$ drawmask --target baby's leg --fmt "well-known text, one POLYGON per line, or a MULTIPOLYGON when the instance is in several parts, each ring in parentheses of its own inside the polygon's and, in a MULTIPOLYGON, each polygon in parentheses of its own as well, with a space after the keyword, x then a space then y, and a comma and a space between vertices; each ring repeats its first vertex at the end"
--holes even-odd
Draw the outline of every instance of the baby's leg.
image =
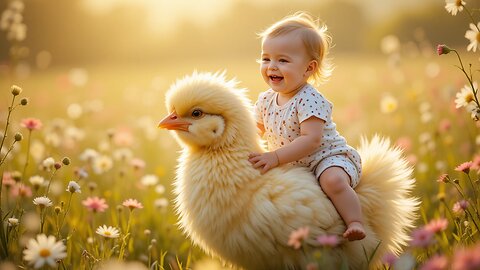
POLYGON ((336 166, 327 168, 320 176, 320 184, 323 190, 333 203, 335 207, 347 225, 347 229, 343 235, 346 238, 351 241, 363 239, 365 236, 365 231, 362 222, 362 215, 360 203, 357 195, 350 185, 349 186, 350 179, 349 175, 341 168, 336 166))

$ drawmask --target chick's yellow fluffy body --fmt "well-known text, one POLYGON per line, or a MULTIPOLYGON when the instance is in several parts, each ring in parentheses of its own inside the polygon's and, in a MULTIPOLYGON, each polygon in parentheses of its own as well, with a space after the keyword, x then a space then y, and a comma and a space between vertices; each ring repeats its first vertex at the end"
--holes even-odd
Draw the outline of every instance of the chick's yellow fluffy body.
MULTIPOLYGON (((290 232, 306 225, 310 228, 310 235, 304 244, 314 246, 316 237, 323 234, 341 235, 345 230, 345 225, 332 204, 322 191, 312 173, 305 168, 283 166, 273 169, 262 175, 248 162, 248 153, 263 151, 261 141, 256 132, 256 124, 251 113, 251 105, 243 90, 237 89, 234 81, 225 81, 223 75, 206 73, 196 73, 173 84, 167 95, 167 109, 176 114, 171 119, 189 122, 188 131, 175 131, 174 136, 183 147, 174 184, 176 197, 175 204, 180 226, 187 235, 207 253, 235 266, 246 269, 300 269, 305 267, 306 259, 304 253, 287 245, 290 232), (193 110, 201 110, 202 116, 193 116, 193 110)), ((379 259, 387 251, 398 252, 408 239, 407 232, 413 225, 418 202, 409 195, 415 181, 411 177, 412 170, 403 158, 400 150, 391 147, 388 141, 375 136, 371 142, 363 141, 360 150, 363 162, 363 176, 356 189, 363 209, 367 237, 361 241, 345 242, 335 249, 333 259, 346 258, 352 269, 367 268, 364 250, 371 255, 379 243, 381 243, 370 266, 378 265, 379 259)))

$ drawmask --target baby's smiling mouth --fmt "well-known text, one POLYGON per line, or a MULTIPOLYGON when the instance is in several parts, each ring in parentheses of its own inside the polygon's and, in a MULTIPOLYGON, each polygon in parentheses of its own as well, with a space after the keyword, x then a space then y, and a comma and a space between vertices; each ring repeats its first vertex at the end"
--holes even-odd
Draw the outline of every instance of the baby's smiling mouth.
POLYGON ((275 82, 278 82, 282 80, 283 78, 284 77, 273 75, 271 75, 269 76, 270 80, 271 80, 275 82))

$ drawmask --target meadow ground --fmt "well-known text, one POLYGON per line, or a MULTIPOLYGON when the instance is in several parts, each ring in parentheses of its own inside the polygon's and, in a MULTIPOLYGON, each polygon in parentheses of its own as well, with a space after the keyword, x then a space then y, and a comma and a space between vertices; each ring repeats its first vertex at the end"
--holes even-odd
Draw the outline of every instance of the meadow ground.
MULTIPOLYGON (((187 62, 172 62, 149 66, 104 65, 84 67, 54 67, 42 70, 33 67, 27 72, 24 67, 13 79, 6 67, 0 68, 0 131, 4 130, 12 97, 10 85, 15 84, 24 89, 14 102, 28 96, 28 105, 14 107, 1 157, 6 154, 16 132, 21 132, 23 136, 0 166, 3 179, 1 202, 5 225, 2 233, 6 238, 2 256, 18 265, 27 265, 22 252, 29 239, 41 233, 65 240, 67 255, 60 265, 88 269, 109 258, 124 258, 139 261, 155 269, 173 269, 193 267, 207 256, 192 246, 177 228, 172 203, 171 185, 179 148, 167 131, 157 129, 157 123, 165 114, 164 93, 175 80, 194 71, 227 71, 226 78, 238 78, 240 86, 248 88, 252 102, 265 87, 254 59, 198 59, 187 62), (119 237, 108 238, 96 229, 103 224, 119 228, 119 237), (20 125, 25 118, 37 118, 43 126, 30 130, 20 125), (71 163, 58 169, 49 168, 48 156, 59 162, 66 156, 71 163), (37 206, 31 200, 47 194, 53 205, 37 206), (70 180, 80 184, 81 193, 65 191, 70 180), (143 205, 133 204, 123 203, 131 197, 143 205), (8 218, 20 219, 19 225, 11 224, 8 218), (90 204, 95 196, 105 200, 90 204)), ((398 55, 334 55, 335 70, 331 80, 319 90, 334 103, 334 118, 340 131, 354 147, 358 145, 361 136, 371 137, 377 133, 388 137, 401 148, 414 168, 417 185, 414 193, 422 202, 418 223, 419 228, 433 220, 447 220, 447 226, 431 238, 437 241, 418 246, 413 243, 401 258, 413 259, 419 267, 436 253, 453 261, 459 244, 468 245, 478 242, 478 174, 474 166, 466 173, 457 167, 462 163, 478 159, 480 139, 479 126, 463 108, 455 109, 455 95, 467 82, 461 71, 454 67, 458 60, 452 55, 436 56, 433 46, 430 51, 419 51, 398 55), (464 212, 451 208, 462 199, 469 202, 464 212), (436 182, 444 174, 449 174, 450 183, 436 182)), ((465 60, 476 65, 479 59, 472 57, 465 60)), ((109 234, 116 236, 116 231, 106 228, 109 234)))

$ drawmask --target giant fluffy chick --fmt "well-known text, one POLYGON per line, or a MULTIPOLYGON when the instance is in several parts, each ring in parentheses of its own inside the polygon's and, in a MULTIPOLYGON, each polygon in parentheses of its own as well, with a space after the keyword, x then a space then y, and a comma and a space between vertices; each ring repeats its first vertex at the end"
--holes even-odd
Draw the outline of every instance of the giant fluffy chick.
MULTIPOLYGON (((307 262, 306 254, 287 245, 290 233, 298 228, 309 226, 310 234, 303 244, 315 247, 317 236, 325 234, 341 236, 345 229, 345 224, 330 201, 322 191, 312 173, 301 167, 283 166, 273 169, 262 175, 248 161, 248 153, 264 151, 262 142, 256 131, 256 124, 252 114, 251 105, 243 89, 239 89, 235 80, 227 81, 223 74, 195 73, 173 83, 166 95, 166 103, 169 114, 160 122, 159 127, 169 129, 182 148, 174 183, 175 205, 181 228, 192 240, 206 252, 237 268, 248 269, 304 269, 307 262)), ((391 147, 389 141, 376 136, 370 141, 363 140, 359 149, 363 162, 363 173, 360 183, 356 188, 364 214, 364 220, 367 237, 360 241, 344 242, 335 249, 333 258, 339 263, 346 258, 351 269, 363 269, 379 267, 381 256, 388 252, 398 253, 408 240, 408 231, 414 224, 418 203, 410 194, 415 182, 412 176, 412 171, 398 148, 391 147), (373 259, 367 266, 367 257, 374 253, 373 259)))

